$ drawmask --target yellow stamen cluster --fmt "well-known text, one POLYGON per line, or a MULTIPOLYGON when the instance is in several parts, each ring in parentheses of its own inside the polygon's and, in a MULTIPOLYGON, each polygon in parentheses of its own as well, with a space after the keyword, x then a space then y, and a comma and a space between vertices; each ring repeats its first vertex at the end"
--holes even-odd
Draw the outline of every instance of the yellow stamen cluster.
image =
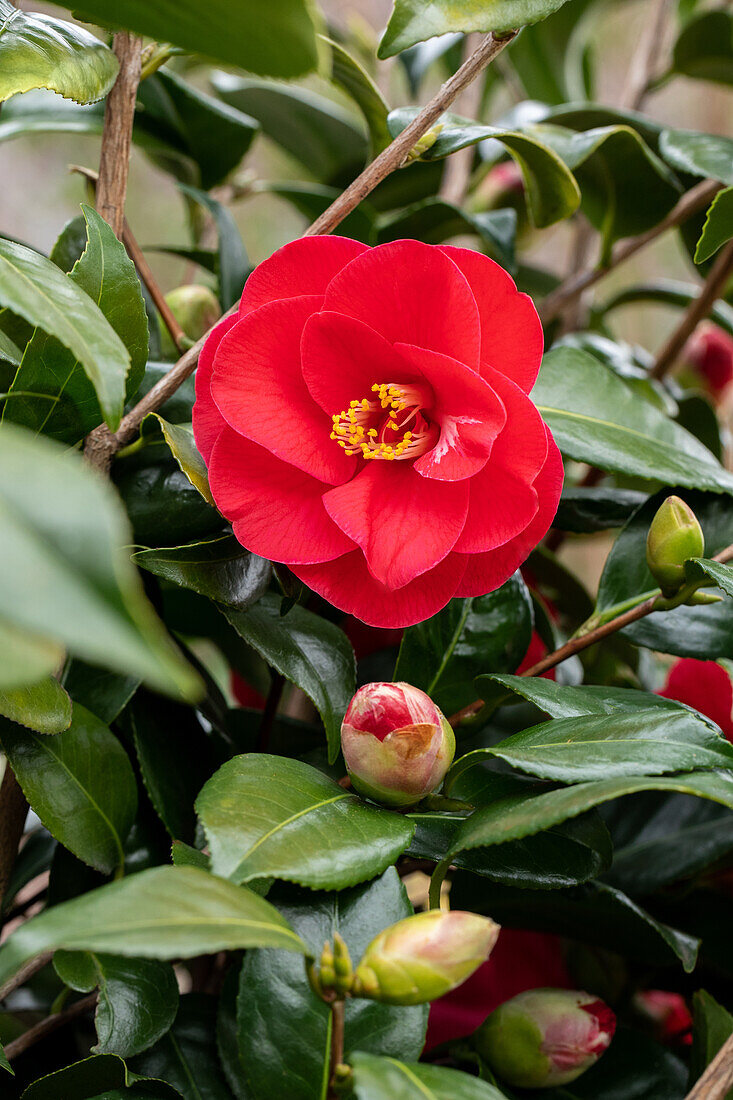
POLYGON ((371 389, 377 396, 376 400, 363 399, 350 401, 350 408, 333 416, 333 429, 330 437, 339 443, 349 455, 361 453, 363 458, 394 460, 403 456, 411 448, 412 432, 407 431, 395 446, 378 440, 379 430, 375 427, 366 427, 381 409, 388 410, 389 419, 386 426, 397 432, 401 426, 397 419, 397 413, 410 409, 409 415, 402 422, 407 423, 415 411, 415 404, 407 399, 402 389, 390 383, 374 384, 371 389))

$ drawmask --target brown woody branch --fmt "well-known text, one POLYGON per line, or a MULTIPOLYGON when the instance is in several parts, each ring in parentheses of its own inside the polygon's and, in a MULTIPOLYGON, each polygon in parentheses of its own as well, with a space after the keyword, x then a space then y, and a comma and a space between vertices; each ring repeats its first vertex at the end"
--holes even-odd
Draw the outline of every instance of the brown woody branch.
POLYGON ((87 996, 60 1012, 52 1014, 30 1028, 16 1039, 5 1045, 4 1050, 6 1057, 11 1061, 21 1055, 33 1045, 58 1029, 83 1015, 96 1005, 99 994, 95 991, 87 996))
POLYGON ((4 898, 14 866, 28 811, 28 803, 7 758, 0 788, 0 881, 0 904, 4 898))
POLYGON ((687 1096, 685 1100, 724 1100, 733 1084, 733 1034, 725 1042, 687 1096))
POLYGON ((716 301, 723 293, 733 268, 733 240, 724 246, 712 267, 699 295, 690 305, 658 354, 649 376, 658 379, 663 377, 675 363, 689 338, 701 320, 708 316, 716 301))
POLYGON ((597 283, 609 272, 631 257, 666 231, 683 223, 694 213, 709 204, 722 185, 718 181, 705 180, 689 190, 659 224, 643 234, 617 243, 612 250, 610 261, 605 265, 584 271, 572 276, 547 296, 537 309, 544 324, 550 321, 587 289, 597 283))
POLYGON ((619 107, 631 110, 640 110, 649 89, 660 50, 664 43, 667 19, 673 0, 657 0, 651 16, 641 35, 630 65, 626 84, 620 98, 619 107))
POLYGON ((97 189, 97 210, 110 225, 117 237, 121 240, 128 178, 130 153, 137 88, 140 80, 142 41, 140 37, 124 30, 114 35, 114 51, 119 61, 120 67, 115 84, 107 97, 100 158, 100 168, 97 189))

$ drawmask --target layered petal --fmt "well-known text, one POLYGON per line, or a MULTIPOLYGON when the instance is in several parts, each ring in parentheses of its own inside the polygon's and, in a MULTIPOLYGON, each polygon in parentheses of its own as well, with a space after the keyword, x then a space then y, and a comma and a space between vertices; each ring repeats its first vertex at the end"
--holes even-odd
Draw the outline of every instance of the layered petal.
POLYGON ((194 436, 197 447, 205 462, 208 462, 214 443, 225 423, 211 395, 211 384, 215 354, 223 338, 237 322, 238 318, 236 313, 231 316, 224 317, 213 330, 201 350, 195 375, 195 391, 196 397, 192 414, 194 436))
POLYGON ((537 495, 539 507, 532 521, 523 531, 510 541, 494 550, 484 553, 461 555, 467 565, 457 596, 476 596, 485 594, 498 588, 512 575, 547 532, 555 515, 562 487, 564 473, 561 455, 548 428, 546 429, 548 445, 547 459, 534 484, 537 495))
POLYGON ((412 381, 421 377, 420 372, 412 368, 410 362, 381 335, 368 325, 349 316, 325 310, 311 316, 303 329, 301 352, 303 377, 311 396, 329 416, 348 408, 351 400, 372 397, 372 385, 376 383, 412 381))
POLYGON ((440 249, 412 240, 400 240, 372 248, 344 267, 328 286, 322 308, 351 316, 369 325, 392 343, 405 342, 453 356, 475 370, 479 368, 480 334, 479 312, 471 288, 459 269, 440 249))
POLYGON ((438 564, 451 550, 464 526, 468 505, 468 482, 436 482, 420 477, 408 462, 374 460, 369 462, 356 478, 324 494, 324 504, 330 516, 346 535, 362 549, 370 570, 379 581, 390 589, 400 588, 438 564))
POLYGON ((481 327, 481 361, 509 377, 527 393, 531 390, 539 370, 544 344, 542 326, 533 303, 529 296, 518 291, 513 280, 499 265, 481 253, 452 246, 441 246, 441 250, 459 267, 472 289, 478 308, 481 327))
POLYGON ((313 400, 303 380, 300 362, 300 344, 304 324, 320 301, 313 295, 269 303, 241 319, 222 340, 215 357, 211 392, 220 411, 231 427, 241 434, 271 451, 276 456, 318 479, 331 484, 340 484, 353 475, 356 461, 330 440, 332 420, 313 400))
POLYGON ((351 551, 354 545, 327 514, 322 499, 329 486, 275 457, 271 453, 225 426, 214 446, 210 462, 210 482, 217 507, 232 524, 235 536, 243 546, 260 556, 286 564, 325 562, 351 551))
POLYGON ((257 266, 247 280, 240 303, 239 310, 241 316, 253 311, 268 302, 305 295, 323 295, 332 278, 355 257, 368 250, 368 246, 348 238, 326 235, 311 237, 303 237, 286 244, 257 266))
POLYGON ((471 477, 484 467, 491 452, 494 441, 505 424, 507 415, 502 401, 488 383, 464 364, 449 356, 411 345, 399 343, 394 347, 410 364, 419 369, 429 383, 435 398, 435 405, 429 412, 429 417, 440 425, 440 436, 435 447, 414 462, 415 469, 424 477, 438 480, 455 481, 471 477))
POLYGON ((507 412, 507 420, 492 449, 491 465, 500 465, 527 483, 533 482, 537 474, 544 466, 548 452, 548 437, 545 423, 533 402, 517 385, 497 371, 486 367, 485 376, 502 400, 507 412))
POLYGON ((454 548, 458 552, 473 554, 489 551, 501 546, 520 534, 532 521, 538 510, 538 495, 536 489, 503 467, 490 462, 470 481, 470 494, 468 516, 463 530, 454 548))
POLYGON ((390 592, 369 573, 363 554, 359 550, 339 558, 335 561, 318 565, 300 565, 292 567, 292 572, 310 588, 320 594, 332 604, 369 625, 392 628, 406 627, 425 620, 443 608, 454 595, 465 570, 466 556, 451 554, 435 567, 396 591, 390 592))

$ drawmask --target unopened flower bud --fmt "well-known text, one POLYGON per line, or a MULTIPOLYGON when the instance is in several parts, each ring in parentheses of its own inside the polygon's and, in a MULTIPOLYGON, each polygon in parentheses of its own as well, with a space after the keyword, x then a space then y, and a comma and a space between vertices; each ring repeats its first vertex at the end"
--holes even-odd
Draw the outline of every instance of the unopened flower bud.
MULTIPOLYGON (((165 299, 173 315, 187 337, 194 341, 198 340, 214 325, 221 315, 220 305, 214 293, 206 286, 194 284, 187 284, 176 288, 165 295, 165 299)), ((163 352, 166 357, 177 357, 178 353, 165 326, 161 326, 161 336, 163 352)))
POLYGON ((321 955, 319 974, 319 984, 324 989, 334 988, 336 978, 334 954, 332 949, 327 941, 324 945, 321 955))
POLYGON ((414 1005, 434 1000, 461 984, 484 962, 491 952, 499 933, 499 926, 488 918, 465 911, 446 912, 435 909, 406 918, 387 928, 372 941, 356 970, 353 995, 396 1005, 414 1005))
POLYGON ((433 146, 444 127, 442 123, 438 123, 419 138, 407 155, 405 164, 411 163, 419 158, 433 146))
POLYGON ((338 993, 347 993, 351 988, 353 980, 353 968, 347 945, 339 933, 335 933, 333 948, 333 965, 335 976, 334 987, 338 993))
POLYGON ((676 594, 685 583, 684 561, 704 555, 704 536, 698 520, 690 507, 677 496, 670 496, 662 503, 650 525, 647 538, 647 563, 652 574, 662 590, 663 595, 668 597, 676 594))
POLYGON ((519 994, 494 1010, 474 1034, 472 1041, 477 1051, 496 1074, 510 1085, 522 1088, 540 1088, 569 1084, 594 1064, 609 1046, 615 1030, 616 1022, 614 1013, 600 1000, 587 993, 556 989, 536 989, 519 994))
POLYGON ((702 379, 713 398, 718 399, 727 389, 733 380, 733 337, 710 321, 702 321, 687 342, 681 357, 695 370, 697 377, 702 379))
POLYGON ((354 788, 364 795, 388 805, 401 807, 413 805, 440 785, 452 761, 455 750, 455 738, 451 727, 438 708, 424 692, 405 683, 370 683, 359 689, 349 705, 341 729, 341 744, 346 766, 354 788))

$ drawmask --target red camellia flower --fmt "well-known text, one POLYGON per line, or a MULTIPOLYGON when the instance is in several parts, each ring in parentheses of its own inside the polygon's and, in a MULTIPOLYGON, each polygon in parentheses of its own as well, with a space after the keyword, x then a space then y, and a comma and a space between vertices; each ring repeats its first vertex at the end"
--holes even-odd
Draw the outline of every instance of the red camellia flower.
POLYGON ((733 380, 733 338, 718 326, 708 321, 703 321, 697 327, 685 346, 682 357, 692 365, 705 381, 713 396, 719 398, 733 380))
POLYGON ((704 661, 691 658, 684 658, 679 660, 670 668, 665 686, 658 694, 665 697, 688 705, 710 718, 719 725, 724 735, 729 741, 733 743, 733 685, 729 676, 725 669, 714 661, 704 661))
POLYGON ((346 238, 325 236, 296 239, 261 264, 248 279, 237 315, 222 322, 207 340, 198 366, 194 418, 195 440, 208 466, 212 494, 240 542, 255 553, 287 565, 297 577, 336 606, 377 627, 401 627, 429 618, 453 597, 485 594, 503 584, 547 531, 556 510, 563 474, 559 451, 528 393, 538 373, 543 344, 542 330, 532 302, 496 263, 473 251, 403 240, 372 248, 346 238))

